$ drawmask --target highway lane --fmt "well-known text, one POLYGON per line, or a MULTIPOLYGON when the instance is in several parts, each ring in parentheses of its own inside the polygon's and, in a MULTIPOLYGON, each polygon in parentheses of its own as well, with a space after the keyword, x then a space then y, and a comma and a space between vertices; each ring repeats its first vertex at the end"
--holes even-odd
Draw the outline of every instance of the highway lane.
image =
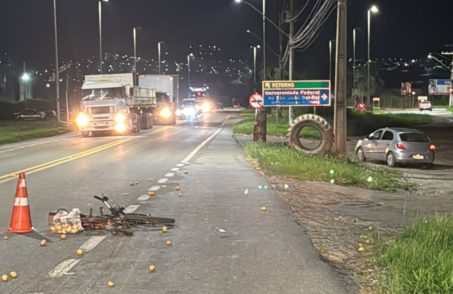
MULTIPOLYGON (((83 138, 78 135, 65 135, 49 139, 35 140, 3 147, 0 160, 2 172, 0 176, 41 164, 98 147, 113 142, 126 141, 108 149, 53 166, 34 173, 26 174, 31 212, 34 227, 48 238, 47 213, 62 207, 71 208, 79 208, 86 214, 91 207, 97 211, 98 204, 91 195, 104 193, 122 205, 127 206, 143 194, 191 152, 198 144, 209 136, 218 125, 226 118, 226 114, 208 114, 211 118, 211 126, 204 127, 204 123, 184 124, 168 127, 164 126, 143 132, 139 136, 83 138), (138 181, 138 185, 130 186, 130 183, 138 181), (155 130, 165 129, 156 134, 155 130)), ((5 242, 0 242, 0 268, 27 268, 30 257, 37 253, 37 240, 21 236, 15 236, 5 242)), ((4 231, 8 228, 17 181, 16 178, 0 184, 0 230, 4 231)), ((76 239, 88 239, 81 236, 58 246, 76 246, 76 239)), ((49 261, 58 256, 59 251, 49 257, 49 261)), ((51 266, 45 259, 41 264, 51 266)), ((42 260, 40 255, 32 259, 42 260)))
MULTIPOLYGON (((231 126, 235 118, 227 119, 227 127, 221 129, 221 124, 229 114, 208 114, 200 124, 184 124, 169 128, 158 134, 144 133, 131 140, 105 150, 34 173, 27 177, 33 221, 38 232, 52 241, 45 249, 38 246, 39 240, 23 236, 14 236, 7 240, 0 240, 0 273, 14 270, 20 275, 16 280, 0 284, 0 293, 264 293, 313 293, 347 293, 340 277, 321 261, 301 228, 292 221, 285 206, 268 190, 259 192, 256 187, 268 183, 244 159, 242 152, 231 136, 231 126), (48 232, 47 213, 61 207, 77 207, 85 212, 100 205, 91 196, 103 192, 116 202, 125 206, 138 205, 137 211, 151 213, 156 216, 174 217, 178 225, 167 234, 151 230, 137 231, 133 237, 112 236, 104 232, 87 232, 68 237, 64 242, 48 232), (139 200, 150 188, 159 186, 156 197, 139 200), (79 247, 92 248, 82 257, 76 256, 75 251, 79 247), (148 273, 148 264, 157 264, 157 273, 148 273), (269 207, 269 218, 258 209, 262 205, 269 207), (108 280, 114 281, 117 287, 110 289, 105 285, 108 280), (175 242, 170 248, 163 242, 169 238, 175 242), (181 198, 175 190, 176 185, 181 186, 181 198), (250 194, 244 195, 244 187, 250 188, 250 194), (166 183, 157 183, 166 178, 166 183)), ((0 226, 4 231, 8 226, 11 207, 2 200, 0 226)), ((14 193, 16 181, 0 183, 0 190, 14 193)), ((75 141, 95 139, 70 137, 66 143, 54 149, 57 153, 75 141)), ((100 145, 119 138, 100 138, 100 145)), ((31 158, 38 156, 37 152, 29 152, 31 158)))

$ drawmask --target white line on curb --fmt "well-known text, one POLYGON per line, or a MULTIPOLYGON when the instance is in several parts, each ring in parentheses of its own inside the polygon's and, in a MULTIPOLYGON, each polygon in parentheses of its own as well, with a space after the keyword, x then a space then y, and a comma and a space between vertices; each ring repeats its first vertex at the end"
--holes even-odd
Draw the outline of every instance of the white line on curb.
POLYGON ((132 213, 139 208, 139 205, 130 205, 124 209, 124 213, 126 214, 128 213, 132 213))
POLYGON ((176 174, 174 173, 169 173, 165 174, 165 177, 172 177, 176 174))
POLYGON ((168 178, 162 178, 160 179, 159 179, 157 183, 162 184, 167 183, 168 182, 168 178))
POLYGON ((68 272, 81 260, 79 259, 67 259, 59 264, 50 272, 49 272, 48 276, 53 278, 57 277, 61 277, 65 275, 72 275, 68 272))
POLYGON ((143 195, 142 195, 136 199, 138 200, 136 201, 145 201, 149 199, 151 197, 145 194, 143 195))
POLYGON ((94 236, 81 245, 80 249, 82 249, 86 252, 87 252, 93 249, 103 241, 106 237, 107 236, 94 236))
POLYGON ((160 189, 160 186, 153 186, 149 188, 148 191, 156 192, 156 191, 160 189))

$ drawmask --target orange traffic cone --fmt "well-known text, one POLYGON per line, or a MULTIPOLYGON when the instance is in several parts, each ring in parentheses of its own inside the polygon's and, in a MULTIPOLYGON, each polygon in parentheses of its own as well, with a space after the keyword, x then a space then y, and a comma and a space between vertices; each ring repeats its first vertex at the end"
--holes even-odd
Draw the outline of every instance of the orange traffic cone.
POLYGON ((26 185, 25 176, 25 172, 20 172, 16 190, 15 199, 11 219, 11 223, 8 231, 14 233, 27 233, 33 231, 29 206, 28 201, 28 195, 26 185))

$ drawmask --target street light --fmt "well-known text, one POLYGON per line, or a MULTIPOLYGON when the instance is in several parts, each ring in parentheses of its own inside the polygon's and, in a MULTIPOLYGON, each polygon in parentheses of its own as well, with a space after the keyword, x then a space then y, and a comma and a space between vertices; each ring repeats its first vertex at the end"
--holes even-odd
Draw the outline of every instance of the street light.
POLYGON ((432 53, 429 53, 427 57, 428 59, 432 59, 439 63, 440 64, 446 69, 449 71, 450 71, 450 67, 448 66, 443 62, 439 59, 435 57, 432 53))
MULTIPOLYGON (((353 76, 352 93, 353 98, 355 94, 356 84, 356 51, 357 35, 357 31, 362 29, 358 27, 354 27, 356 28, 353 28, 353 61, 352 72, 353 76)), ((363 103, 363 98, 362 96, 361 102, 363 103)), ((356 103, 355 99, 354 101, 353 100, 354 104, 356 103)))
POLYGON ((253 87, 253 91, 256 92, 256 79, 257 81, 256 74, 256 65, 257 49, 259 49, 262 47, 259 45, 251 46, 252 50, 253 48, 253 81, 254 79, 253 87))
POLYGON ((133 65, 134 83, 136 82, 137 70, 136 71, 137 53, 137 29, 139 29, 139 27, 133 27, 133 47, 134 61, 133 65))
MULTIPOLYGON (((256 39, 261 42, 263 41, 261 37, 260 37, 255 33, 249 29, 247 29, 246 32, 247 33, 251 35, 256 39)), ((279 59, 280 57, 280 55, 267 44, 267 45, 266 49, 268 50, 279 59)), ((260 48, 259 46, 258 48, 260 48)))
POLYGON ((371 13, 375 14, 379 12, 379 8, 375 5, 373 5, 368 9, 367 14, 367 26, 368 30, 367 34, 368 40, 367 61, 367 105, 370 106, 370 99, 371 101, 370 94, 370 61, 371 57, 370 48, 370 43, 371 35, 370 37, 371 29, 371 13))
MULTIPOLYGON (((235 0, 236 3, 244 3, 248 5, 260 14, 262 15, 262 19, 263 41, 262 48, 263 46, 263 80, 267 79, 266 78, 266 38, 265 29, 266 13, 265 9, 266 7, 266 0, 262 0, 262 11, 260 11, 254 6, 250 3, 246 1, 240 0, 235 0)), ((274 23, 275 27, 279 27, 275 25, 274 23)))
POLYGON ((56 91, 56 110, 57 122, 57 126, 59 126, 60 116, 60 104, 59 83, 59 79, 58 50, 58 40, 57 21, 56 0, 53 0, 53 7, 54 27, 54 36, 55 56, 55 71, 56 91))
POLYGON ((161 44, 164 42, 160 41, 158 43, 158 73, 161 74, 161 44))
POLYGON ((191 73, 190 67, 190 63, 191 57, 195 56, 192 54, 194 53, 191 53, 187 55, 187 59, 188 75, 188 86, 189 88, 191 83, 190 76, 190 71, 191 73))
POLYGON ((99 70, 102 75, 103 67, 103 60, 102 41, 102 2, 106 2, 105 3, 109 2, 109 0, 98 0, 98 13, 99 17, 98 18, 99 22, 98 27, 99 25, 99 70))

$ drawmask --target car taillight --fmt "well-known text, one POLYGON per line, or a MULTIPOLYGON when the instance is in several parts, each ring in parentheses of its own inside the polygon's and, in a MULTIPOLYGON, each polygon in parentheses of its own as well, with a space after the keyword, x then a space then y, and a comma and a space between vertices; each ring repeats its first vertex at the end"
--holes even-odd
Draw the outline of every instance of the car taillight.
POLYGON ((397 143, 396 146, 396 148, 403 150, 407 149, 406 148, 406 146, 405 145, 401 143, 397 143))
POLYGON ((437 148, 436 147, 434 144, 430 144, 432 145, 429 145, 429 151, 433 152, 436 151, 437 148))

